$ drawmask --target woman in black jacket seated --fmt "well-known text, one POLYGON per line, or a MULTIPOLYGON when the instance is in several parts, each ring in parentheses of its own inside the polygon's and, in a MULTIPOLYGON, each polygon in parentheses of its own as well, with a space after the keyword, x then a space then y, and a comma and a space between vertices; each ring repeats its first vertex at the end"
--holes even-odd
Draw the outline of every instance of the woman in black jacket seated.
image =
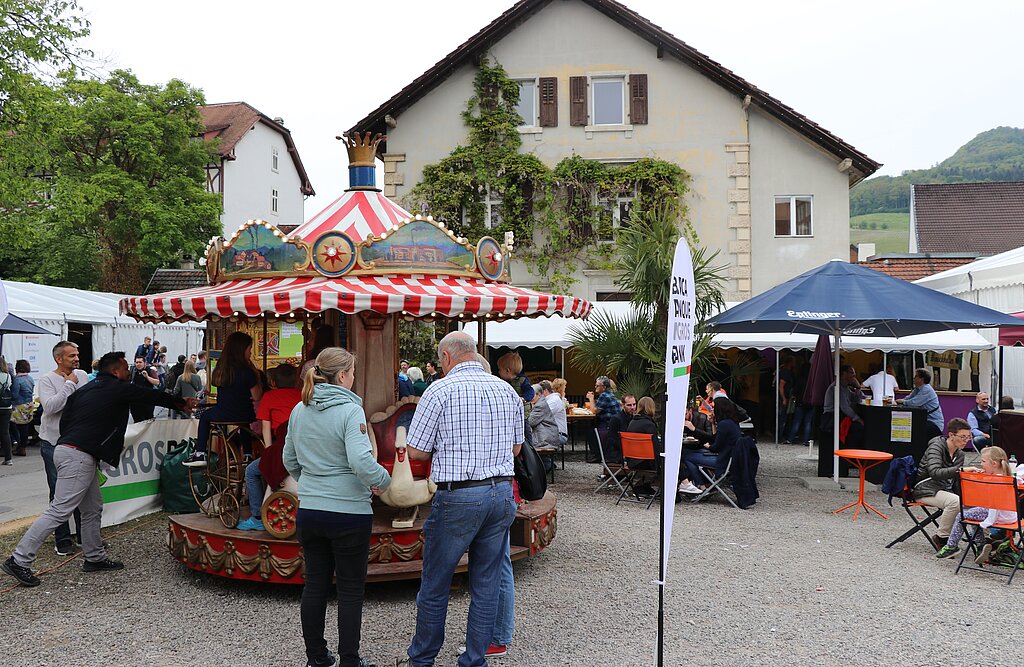
MULTIPOLYGON (((656 470, 655 464, 661 460, 660 454, 665 450, 654 419, 656 410, 655 402, 651 397, 645 396, 640 399, 637 404, 637 409, 628 426, 627 432, 647 434, 651 434, 656 458, 655 461, 645 461, 630 460, 628 463, 631 468, 639 470, 656 470)), ((636 488, 636 493, 654 493, 649 481, 646 485, 636 488)))
MULTIPOLYGON (((715 477, 722 473, 741 434, 736 418, 736 408, 732 401, 723 397, 716 399, 714 406, 714 414, 716 426, 716 435, 713 443, 703 445, 702 449, 694 451, 685 451, 684 460, 690 479, 695 481, 703 479, 698 468, 702 467, 715 468, 715 477)), ((707 484, 701 484, 697 488, 704 489, 707 484)))

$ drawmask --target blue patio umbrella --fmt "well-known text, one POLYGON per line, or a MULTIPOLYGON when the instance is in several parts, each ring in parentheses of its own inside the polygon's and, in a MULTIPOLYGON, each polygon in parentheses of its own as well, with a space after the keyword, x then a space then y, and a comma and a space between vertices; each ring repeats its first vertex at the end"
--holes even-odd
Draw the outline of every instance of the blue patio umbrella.
POLYGON ((26 334, 49 335, 58 335, 29 322, 9 312, 0 324, 0 352, 2 352, 3 346, 3 336, 6 334, 26 334))
MULTIPOLYGON (((829 334, 834 338, 834 374, 839 377, 839 352, 842 336, 900 337, 952 329, 975 329, 1019 325, 1020 321, 1006 314, 892 277, 872 269, 838 260, 832 260, 725 311, 708 321, 707 325, 713 332, 732 333, 756 333, 779 332, 829 334)), ((839 433, 839 409, 834 411, 834 436, 837 449, 839 433)), ((839 405, 839 382, 835 386, 835 406, 839 405)), ((838 458, 834 462, 834 479, 838 482, 838 458)))

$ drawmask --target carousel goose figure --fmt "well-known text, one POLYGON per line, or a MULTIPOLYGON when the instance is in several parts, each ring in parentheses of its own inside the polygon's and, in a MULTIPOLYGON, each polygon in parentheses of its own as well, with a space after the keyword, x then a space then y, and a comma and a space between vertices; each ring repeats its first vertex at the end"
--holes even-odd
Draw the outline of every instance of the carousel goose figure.
POLYGON ((392 482, 389 487, 380 497, 383 502, 392 507, 401 508, 415 507, 430 502, 437 488, 436 484, 428 479, 415 480, 413 476, 409 457, 407 453, 407 431, 405 426, 399 426, 396 430, 394 467, 392 474, 392 482))

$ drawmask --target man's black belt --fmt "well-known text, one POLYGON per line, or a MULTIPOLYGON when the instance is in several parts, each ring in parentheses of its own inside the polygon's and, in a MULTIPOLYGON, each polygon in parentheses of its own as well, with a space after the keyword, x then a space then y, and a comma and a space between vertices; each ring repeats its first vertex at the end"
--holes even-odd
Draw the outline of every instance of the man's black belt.
POLYGON ((513 478, 510 476, 497 476, 480 480, 469 480, 444 482, 438 483, 438 488, 449 491, 459 489, 474 487, 494 485, 505 482, 510 482, 513 478))

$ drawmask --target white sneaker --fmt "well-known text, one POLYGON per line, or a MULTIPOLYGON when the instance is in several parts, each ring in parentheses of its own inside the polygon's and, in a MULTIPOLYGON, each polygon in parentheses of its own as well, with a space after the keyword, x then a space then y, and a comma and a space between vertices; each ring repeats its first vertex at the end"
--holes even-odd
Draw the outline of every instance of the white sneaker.
POLYGON ((703 492, 691 482, 687 480, 688 481, 681 482, 678 487, 678 491, 682 493, 691 494, 699 494, 703 492))

